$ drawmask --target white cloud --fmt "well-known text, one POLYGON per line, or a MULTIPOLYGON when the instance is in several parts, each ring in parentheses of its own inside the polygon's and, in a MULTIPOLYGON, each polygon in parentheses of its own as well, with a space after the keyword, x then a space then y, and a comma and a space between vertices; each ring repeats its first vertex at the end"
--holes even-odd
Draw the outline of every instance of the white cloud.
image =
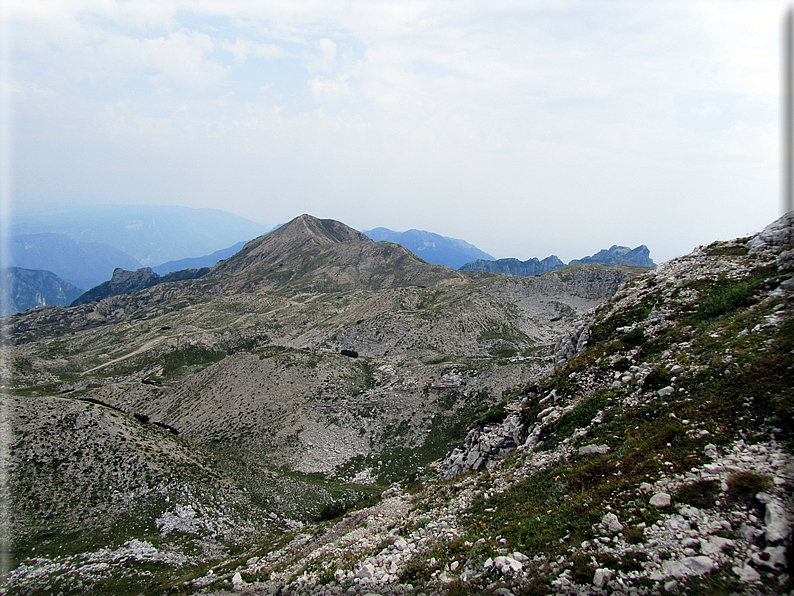
POLYGON ((280 58, 288 56, 288 52, 281 47, 275 44, 263 43, 259 43, 246 39, 237 37, 233 44, 227 41, 221 41, 218 47, 233 54, 235 64, 240 65, 246 62, 248 56, 266 59, 280 58))

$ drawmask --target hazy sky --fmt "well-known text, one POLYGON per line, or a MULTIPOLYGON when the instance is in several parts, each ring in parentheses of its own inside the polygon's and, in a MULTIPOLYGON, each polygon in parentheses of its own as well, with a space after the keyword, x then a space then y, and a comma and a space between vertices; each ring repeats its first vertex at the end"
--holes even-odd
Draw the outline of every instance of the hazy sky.
POLYGON ((648 244, 657 262, 687 253, 697 244, 753 233, 780 215, 779 168, 780 42, 785 2, 758 0, 681 1, 661 0, 440 1, 176 0, 5 0, 10 65, 4 82, 12 161, 6 180, 18 205, 57 201, 164 204, 225 209, 271 226, 304 213, 340 220, 356 228, 423 229, 467 240, 495 256, 577 258, 613 244, 648 244))

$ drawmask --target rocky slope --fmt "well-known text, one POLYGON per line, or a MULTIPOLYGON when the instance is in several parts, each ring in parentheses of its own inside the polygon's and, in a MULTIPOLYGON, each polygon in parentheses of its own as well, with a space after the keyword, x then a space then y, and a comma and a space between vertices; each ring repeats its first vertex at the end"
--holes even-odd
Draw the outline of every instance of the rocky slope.
POLYGON ((611 299, 587 313, 558 344, 555 372, 514 392, 509 399, 482 418, 452 454, 382 493, 379 503, 351 511, 335 521, 305 527, 284 544, 184 581, 179 589, 185 592, 263 594, 790 594, 793 588, 791 576, 794 398, 794 321, 791 316, 794 281, 793 213, 753 237, 710 244, 632 280, 611 299))
POLYGON ((538 379, 551 368, 555 342, 570 330, 576 316, 611 296, 627 281, 645 269, 584 264, 533 278, 469 274, 426 263, 399 245, 372 241, 340 223, 303 216, 257 240, 198 279, 167 283, 69 308, 48 307, 2 319, 14 346, 2 348, 3 411, 11 414, 13 440, 4 456, 13 505, 7 534, 14 536, 11 592, 28 593, 96 589, 114 593, 135 593, 185 581, 210 584, 206 572, 280 548, 287 533, 379 494, 386 485, 449 453, 473 424, 510 393, 538 379))

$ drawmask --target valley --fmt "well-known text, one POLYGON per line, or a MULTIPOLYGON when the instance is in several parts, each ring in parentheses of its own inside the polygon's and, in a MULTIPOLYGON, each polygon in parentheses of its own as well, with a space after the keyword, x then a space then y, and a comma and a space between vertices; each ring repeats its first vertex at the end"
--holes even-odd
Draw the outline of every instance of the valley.
POLYGON ((70 308, 45 307, 1 319, 13 344, 3 348, 4 407, 11 424, 7 456, 11 571, 3 593, 209 593, 404 594, 607 593, 608 589, 644 595, 709 580, 739 593, 784 593, 789 579, 774 577, 788 562, 765 567, 752 558, 790 543, 791 421, 791 218, 756 237, 711 245, 654 269, 583 262, 531 277, 460 271, 426 263, 399 245, 373 241, 343 224, 304 215, 252 242, 198 279, 176 281, 70 308), (683 506, 699 507, 701 532, 688 547, 675 546, 665 534, 683 506), (731 492, 737 473, 756 473, 761 502, 731 492), (725 496, 700 500, 681 496, 682 487, 717 485, 725 496), (699 545, 728 539, 741 562, 699 545), (683 559, 711 556, 708 572, 694 572, 683 559), (674 510, 648 503, 658 493, 673 495, 674 510), (773 509, 782 521, 774 538, 763 515, 773 509), (744 535, 733 513, 756 510, 744 535), (743 406, 751 394, 759 409, 743 406))

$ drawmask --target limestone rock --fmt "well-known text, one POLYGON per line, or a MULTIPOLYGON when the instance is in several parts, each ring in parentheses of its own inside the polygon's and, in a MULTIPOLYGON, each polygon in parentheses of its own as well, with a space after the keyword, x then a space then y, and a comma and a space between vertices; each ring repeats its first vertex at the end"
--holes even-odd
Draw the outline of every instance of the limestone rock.
POLYGON ((684 564, 696 575, 703 575, 712 571, 715 567, 715 562, 710 557, 703 555, 695 556, 684 558, 684 564))
POLYGON ((516 573, 522 570, 523 564, 510 556, 497 556, 493 563, 503 574, 516 573))
POLYGON ((768 543, 774 543, 779 542, 787 538, 791 533, 791 524, 786 510, 779 500, 766 493, 757 493, 756 498, 764 504, 766 509, 764 521, 765 531, 765 537, 768 543))
POLYGON ((717 536, 711 536, 706 540, 700 539, 701 553, 705 555, 711 555, 718 554, 725 546, 733 546, 735 541, 717 536))
POLYGON ((649 501, 649 504, 659 508, 665 508, 670 506, 671 502, 671 497, 668 493, 664 492, 658 492, 653 495, 649 501))
POLYGON ((783 546, 774 547, 770 546, 760 553, 753 553, 752 558, 753 562, 760 566, 765 567, 771 570, 778 570, 786 568, 786 548, 783 546))
POLYGON ((609 450, 609 445, 599 445, 591 444, 579 448, 577 452, 581 455, 598 453, 599 454, 607 453, 609 450))
POLYGON ((757 581, 761 579, 761 575, 751 566, 749 564, 745 564, 745 565, 741 567, 737 566, 732 567, 733 572, 739 577, 739 581, 745 583, 749 583, 757 581))
POLYGON ((593 581, 593 585, 598 588, 602 588, 614 575, 614 571, 610 569, 606 568, 600 568, 595 571, 593 581))
POLYGON ((672 395, 674 392, 674 388, 671 386, 667 386, 657 391, 658 395, 658 396, 663 398, 672 395))
POLYGON ((613 533, 619 532, 623 529, 623 525, 619 521, 617 517, 614 513, 607 513, 603 518, 601 523, 601 527, 613 533))
POLYGON ((794 212, 789 212, 784 215, 764 228, 762 231, 754 235, 747 244, 750 254, 754 253, 769 247, 784 246, 794 242, 794 212))

